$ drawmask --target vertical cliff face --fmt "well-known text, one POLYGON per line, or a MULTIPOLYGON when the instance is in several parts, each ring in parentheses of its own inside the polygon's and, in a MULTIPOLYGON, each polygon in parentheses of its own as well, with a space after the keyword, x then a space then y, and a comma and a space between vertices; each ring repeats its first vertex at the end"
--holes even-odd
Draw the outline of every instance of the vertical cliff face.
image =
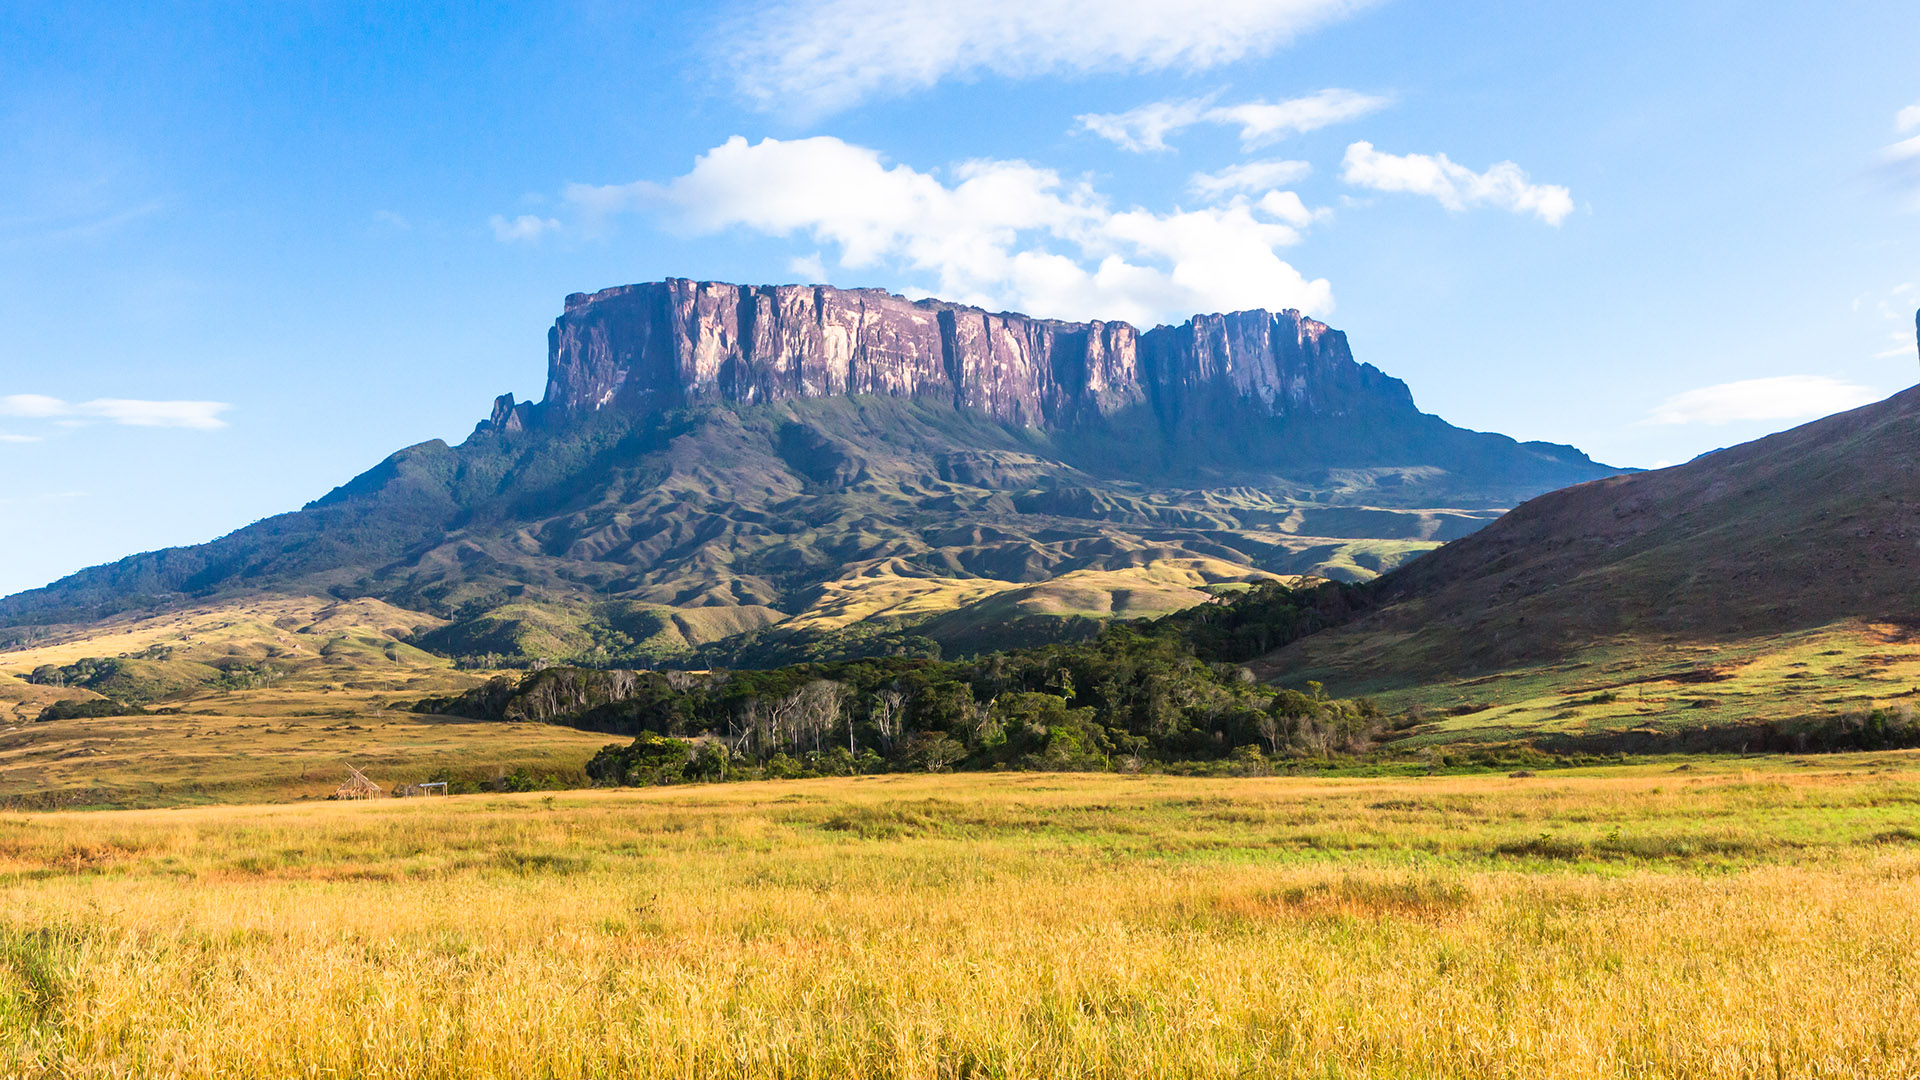
MULTIPOLYGON (((1234 414, 1337 416, 1358 412, 1415 413, 1406 385, 1352 359, 1343 334, 1291 310, 1198 316, 1181 325, 1142 332, 1123 322, 1072 323, 994 312, 933 300, 913 302, 880 290, 843 290, 820 286, 742 286, 673 279, 570 296, 550 335, 550 370, 543 409, 558 419, 604 409, 646 412, 720 401, 745 403, 851 394, 935 399, 1012 424, 1059 430, 1147 409, 1170 434, 1234 414)), ((506 401, 492 424, 500 429, 532 422, 526 407, 506 401)))

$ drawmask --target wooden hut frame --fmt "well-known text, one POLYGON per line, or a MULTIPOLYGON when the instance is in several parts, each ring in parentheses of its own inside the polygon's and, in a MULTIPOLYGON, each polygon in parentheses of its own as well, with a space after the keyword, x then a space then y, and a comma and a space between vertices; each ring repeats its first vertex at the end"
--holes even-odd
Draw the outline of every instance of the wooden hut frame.
POLYGON ((385 793, 381 787, 372 781, 356 768, 349 765, 349 777, 330 798, 343 800, 354 799, 370 799, 382 797, 385 793))

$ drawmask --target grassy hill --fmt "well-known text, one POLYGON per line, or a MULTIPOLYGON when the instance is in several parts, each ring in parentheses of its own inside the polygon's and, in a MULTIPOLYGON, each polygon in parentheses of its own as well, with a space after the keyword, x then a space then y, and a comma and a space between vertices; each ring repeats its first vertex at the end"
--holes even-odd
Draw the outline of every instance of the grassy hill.
MULTIPOLYGON (((920 623, 977 604, 928 632, 948 646, 970 643, 989 614, 1147 615, 1186 607, 1203 596, 1193 585, 1308 575, 1362 581, 1489 521, 1515 496, 1609 471, 1571 453, 1453 429, 1431 416, 1329 466, 1331 451, 1307 439, 1286 471, 1231 457, 1140 467, 1138 451, 1079 432, 1056 437, 929 401, 840 397, 643 416, 596 414, 548 431, 482 431, 457 448, 434 442, 413 446, 298 512, 269 519, 206 545, 139 555, 0 601, 0 640, 18 644, 122 614, 165 612, 261 595, 372 598, 437 621, 415 643, 446 655, 683 664, 712 642, 781 625, 816 633, 872 617, 920 623), (1420 458, 1429 441, 1460 459, 1453 470, 1420 458)), ((1369 429, 1364 418, 1350 418, 1349 443, 1369 429)))
POLYGON ((1621 746, 1654 745, 1717 728, 1736 744, 1753 725, 1809 722, 1875 708, 1907 708, 1920 684, 1912 627, 1920 606, 1920 487, 1920 388, 1881 402, 1659 471, 1605 479, 1541 496, 1478 532, 1397 569, 1368 587, 1374 610, 1336 629, 1294 643, 1255 665, 1262 675, 1291 683, 1315 678, 1345 693, 1375 693, 1391 704, 1460 711, 1436 730, 1436 738, 1520 736, 1621 746))

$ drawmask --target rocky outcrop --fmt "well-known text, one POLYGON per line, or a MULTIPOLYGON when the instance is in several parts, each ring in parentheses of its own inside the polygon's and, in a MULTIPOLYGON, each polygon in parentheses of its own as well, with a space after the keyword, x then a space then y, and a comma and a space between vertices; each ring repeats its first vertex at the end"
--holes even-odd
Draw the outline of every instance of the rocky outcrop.
POLYGON ((500 432, 606 409, 649 412, 716 402, 748 403, 853 394, 936 399, 1018 426, 1067 429, 1141 410, 1153 416, 1167 433, 1214 423, 1226 414, 1341 416, 1357 412, 1416 414, 1406 385, 1352 359, 1344 334, 1293 310, 1206 315, 1143 332, 1123 322, 1074 323, 987 311, 936 300, 913 301, 875 289, 845 290, 822 286, 744 286, 671 279, 572 295, 549 335, 550 358, 545 400, 536 409, 501 398, 487 426, 500 432))

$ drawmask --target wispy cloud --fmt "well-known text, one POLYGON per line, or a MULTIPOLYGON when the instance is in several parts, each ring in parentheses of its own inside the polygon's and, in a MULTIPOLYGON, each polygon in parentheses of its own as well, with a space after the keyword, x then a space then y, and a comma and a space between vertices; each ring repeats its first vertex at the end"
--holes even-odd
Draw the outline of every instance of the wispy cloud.
POLYGON ((32 443, 42 441, 40 437, 10 433, 0 433, 0 443, 19 444, 32 443))
POLYGON ((1307 278, 1278 256, 1277 250, 1296 243, 1314 214, 1293 198, 1235 199, 1195 211, 1116 208, 1086 182, 1069 182, 1053 170, 1018 160, 972 160, 936 173, 886 163, 880 152, 830 137, 751 143, 737 136, 697 158, 691 171, 669 182, 569 187, 564 197, 583 217, 605 221, 625 210, 641 210, 662 216, 670 227, 697 234, 739 228, 771 236, 804 238, 810 248, 831 253, 841 267, 859 270, 887 269, 894 280, 922 278, 928 291, 948 299, 1057 317, 1119 319, 1148 323, 1201 311, 1292 307, 1323 314, 1333 307, 1327 280, 1307 278))
POLYGON ((1671 396, 1649 412, 1641 425, 1724 424, 1735 422, 1809 419, 1854 408, 1879 400, 1880 394, 1866 387, 1825 376, 1788 375, 1730 382, 1694 389, 1671 396))
POLYGON ((45 395, 18 394, 0 397, 0 416, 68 421, 99 420, 126 426, 181 428, 211 430, 228 426, 220 416, 233 407, 227 403, 210 401, 156 400, 105 398, 76 403, 45 395))
POLYGON ((1395 155, 1378 152, 1370 142, 1357 142, 1349 146, 1344 157, 1341 179, 1346 183, 1376 191, 1424 195, 1435 199, 1446 209, 1457 212, 1473 206, 1488 205, 1519 213, 1531 213, 1551 225, 1558 225, 1575 209, 1569 189, 1563 186, 1532 183, 1526 173, 1512 161, 1499 162, 1480 174, 1452 161, 1444 154, 1395 155))
POLYGON ((497 213, 491 217, 489 223, 496 240, 503 242, 516 242, 529 243, 538 241, 545 234, 561 229, 561 222, 552 218, 545 218, 532 214, 523 214, 510 219, 497 213))
POLYGON ((1251 151, 1293 135, 1308 132, 1370 114, 1390 104, 1390 98, 1331 87, 1306 96, 1272 103, 1259 100, 1221 106, 1213 104, 1217 94, 1201 98, 1150 103, 1123 112, 1106 114, 1086 113, 1075 118, 1082 129, 1106 139, 1127 150, 1141 152, 1171 150, 1166 137, 1203 123, 1238 127, 1243 149, 1251 151))
POLYGON ((1885 347, 1871 355, 1877 360, 1915 357, 1916 351, 1916 321, 1915 304, 1920 301, 1920 286, 1913 282, 1901 282, 1882 292, 1871 292, 1857 296, 1850 306, 1854 312, 1881 321, 1885 347))
POLYGON ((1198 71, 1273 52, 1301 34, 1368 6, 1368 0, 1211 0, 1204 4, 1167 3, 1163 0, 975 0, 962 6, 943 0, 778 0, 750 5, 715 35, 714 63, 760 109, 806 117, 819 116, 876 96, 893 96, 983 74, 1013 78, 1105 72, 1198 71))
MULTIPOLYGON (((1883 147, 1880 156, 1880 169, 1897 186, 1908 191, 1911 196, 1910 207, 1920 211, 1920 133, 1883 147)), ((1895 123, 1896 132, 1902 134, 1920 130, 1920 103, 1902 109, 1896 114, 1895 123)))
POLYGON ((1267 160, 1243 163, 1209 173, 1195 173, 1189 178, 1188 187, 1194 194, 1212 200, 1238 192, 1261 193, 1286 187, 1303 179, 1311 173, 1311 166, 1306 161, 1286 160, 1267 160))

